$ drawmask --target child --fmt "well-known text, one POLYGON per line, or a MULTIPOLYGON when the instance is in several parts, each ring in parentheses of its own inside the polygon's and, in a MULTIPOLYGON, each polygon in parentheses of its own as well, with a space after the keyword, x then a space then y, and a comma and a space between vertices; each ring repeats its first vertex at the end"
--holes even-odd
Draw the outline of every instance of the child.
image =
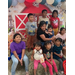
POLYGON ((34 56, 34 75, 36 75, 36 71, 38 66, 38 63, 42 63, 40 64, 44 67, 45 71, 45 75, 47 75, 46 65, 44 61, 44 57, 42 60, 42 62, 40 58, 42 54, 43 57, 41 46, 41 42, 36 42, 34 45, 35 48, 34 48, 31 58, 32 61, 34 56))
POLYGON ((53 58, 57 60, 58 60, 60 65, 59 64, 60 67, 60 71, 62 75, 64 73, 63 68, 63 61, 66 60, 63 56, 62 51, 62 47, 61 42, 62 44, 62 39, 61 38, 57 38, 55 41, 55 44, 53 48, 53 53, 54 51, 53 58))
POLYGON ((61 38, 62 40, 63 51, 62 51, 65 56, 66 54, 66 43, 65 45, 66 41, 66 29, 62 27, 60 30, 60 34, 59 32, 56 36, 56 38, 61 38))
POLYGON ((46 23, 46 29, 47 29, 49 24, 50 24, 49 18, 47 18, 47 10, 45 9, 43 10, 42 11, 42 16, 43 17, 39 18, 38 24, 40 24, 41 21, 45 21, 46 23))
POLYGON ((26 73, 26 75, 29 75, 28 70, 28 58, 25 53, 25 50, 26 46, 25 42, 22 41, 22 38, 20 34, 16 33, 13 37, 13 41, 10 46, 11 52, 11 58, 13 62, 11 70, 11 74, 14 75, 15 75, 15 71, 17 67, 19 61, 21 65, 22 67, 23 65, 23 61, 24 61, 26 73))
POLYGON ((34 23, 34 18, 33 14, 29 13, 28 16, 29 21, 26 23, 26 28, 27 40, 28 38, 27 43, 28 50, 29 52, 32 47, 33 49, 33 45, 35 36, 37 30, 37 26, 35 22, 34 23))
POLYGON ((56 35, 58 33, 60 24, 60 21, 58 17, 58 11, 56 10, 54 10, 52 14, 52 16, 50 20, 52 27, 53 25, 54 34, 56 35))
MULTIPOLYGON (((50 38, 54 37, 55 40, 55 38, 53 29, 52 25, 49 25, 48 27, 48 31, 45 31, 45 33, 49 35, 49 39, 50 38)), ((50 42, 52 42, 51 40, 50 42)))
POLYGON ((45 44, 44 54, 45 58, 45 62, 49 68, 50 75, 53 75, 52 66, 54 67, 56 74, 56 75, 60 75, 58 73, 57 67, 53 59, 53 52, 51 46, 51 42, 50 41, 46 41, 45 44))

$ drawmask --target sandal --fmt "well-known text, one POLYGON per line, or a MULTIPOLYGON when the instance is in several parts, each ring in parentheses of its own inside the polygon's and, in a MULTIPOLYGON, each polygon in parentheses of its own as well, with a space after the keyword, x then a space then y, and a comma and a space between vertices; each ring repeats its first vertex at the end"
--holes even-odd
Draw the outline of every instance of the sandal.
POLYGON ((28 71, 27 73, 26 71, 26 75, 29 75, 28 71))

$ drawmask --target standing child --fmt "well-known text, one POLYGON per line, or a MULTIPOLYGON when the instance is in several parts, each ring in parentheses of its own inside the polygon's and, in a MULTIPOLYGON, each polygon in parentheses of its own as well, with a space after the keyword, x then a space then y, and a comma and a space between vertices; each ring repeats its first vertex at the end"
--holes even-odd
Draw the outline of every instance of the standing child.
POLYGON ((42 52, 41 45, 42 47, 41 42, 36 42, 34 45, 35 48, 34 48, 31 58, 32 61, 34 59, 34 75, 36 75, 36 71, 38 66, 38 63, 41 63, 42 67, 43 66, 45 70, 45 75, 47 75, 46 65, 44 61, 44 58, 42 52), (42 56, 42 60, 41 58, 42 56), (34 57, 35 58, 33 58, 33 57, 34 57))
POLYGON ((17 67, 19 61, 21 65, 22 67, 23 65, 23 61, 24 61, 26 73, 26 75, 30 75, 28 73, 28 58, 25 53, 25 50, 26 46, 25 42, 22 41, 22 38, 20 34, 16 33, 13 37, 13 41, 10 46, 11 52, 11 58, 13 62, 11 70, 11 74, 14 75, 15 75, 15 71, 17 67))
POLYGON ((46 29, 47 29, 49 24, 50 24, 49 18, 47 18, 47 10, 45 9, 43 10, 42 11, 42 16, 43 17, 39 18, 38 24, 40 24, 41 21, 45 21, 46 23, 46 29))
POLYGON ((60 24, 60 19, 58 17, 58 12, 59 11, 55 10, 52 12, 52 16, 50 20, 52 27, 53 25, 54 34, 56 35, 58 33, 60 24))
POLYGON ((54 55, 53 53, 53 58, 59 61, 60 71, 61 75, 62 74, 64 73, 63 68, 63 61, 66 60, 63 56, 62 51, 62 47, 61 42, 62 44, 62 39, 61 38, 57 38, 55 41, 55 44, 53 48, 54 55))
POLYGON ((52 50, 50 41, 46 41, 45 44, 44 54, 45 58, 46 61, 45 61, 47 65, 49 68, 50 75, 53 75, 52 66, 53 66, 56 73, 56 75, 59 75, 58 72, 56 64, 53 59, 53 50, 52 50))
POLYGON ((34 21, 34 17, 32 13, 29 13, 28 16, 29 21, 26 23, 26 28, 27 40, 28 38, 27 43, 28 51, 31 51, 29 50, 33 48, 33 46, 34 40, 37 29, 37 26, 35 22, 34 21))

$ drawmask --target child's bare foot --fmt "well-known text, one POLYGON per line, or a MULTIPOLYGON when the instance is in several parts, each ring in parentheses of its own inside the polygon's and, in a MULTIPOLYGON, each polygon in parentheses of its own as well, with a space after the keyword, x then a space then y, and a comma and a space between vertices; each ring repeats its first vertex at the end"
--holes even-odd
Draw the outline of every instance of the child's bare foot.
POLYGON ((29 75, 28 71, 27 70, 26 75, 29 75))

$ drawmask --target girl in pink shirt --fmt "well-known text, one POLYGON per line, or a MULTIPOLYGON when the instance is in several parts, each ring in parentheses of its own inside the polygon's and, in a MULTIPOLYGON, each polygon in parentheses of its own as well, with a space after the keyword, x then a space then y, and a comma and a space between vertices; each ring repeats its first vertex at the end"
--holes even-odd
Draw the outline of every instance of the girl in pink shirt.
POLYGON ((63 54, 66 55, 66 44, 65 46, 66 38, 66 29, 62 27, 60 30, 60 34, 59 32, 56 36, 56 38, 60 38, 64 41, 62 42, 63 48, 63 54))

